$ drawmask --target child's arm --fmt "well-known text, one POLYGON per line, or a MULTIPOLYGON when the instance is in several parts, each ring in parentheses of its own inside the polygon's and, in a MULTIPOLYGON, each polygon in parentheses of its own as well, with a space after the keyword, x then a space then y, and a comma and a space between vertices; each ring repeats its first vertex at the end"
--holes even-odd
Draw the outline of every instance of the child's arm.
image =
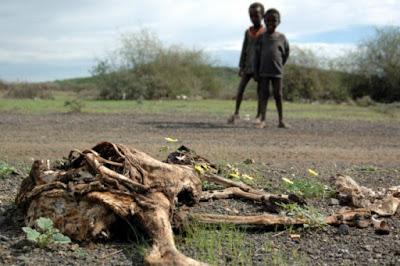
POLYGON ((247 39, 247 32, 246 30, 243 43, 242 48, 240 59, 239 65, 240 71, 239 69, 239 74, 241 77, 244 68, 245 66, 246 58, 247 54, 246 53, 248 40, 247 39))
POLYGON ((283 61, 283 65, 285 65, 288 59, 290 54, 290 50, 289 43, 286 37, 284 37, 284 46, 283 61))

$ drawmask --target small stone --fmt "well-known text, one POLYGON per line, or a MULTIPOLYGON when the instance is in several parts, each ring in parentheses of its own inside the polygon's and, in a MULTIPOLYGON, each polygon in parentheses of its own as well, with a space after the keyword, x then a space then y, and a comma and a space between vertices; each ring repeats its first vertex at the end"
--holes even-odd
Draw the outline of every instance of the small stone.
POLYGON ((345 224, 341 224, 338 228, 338 234, 341 235, 348 235, 350 231, 350 230, 349 226, 345 224))
POLYGON ((330 198, 329 201, 329 206, 336 206, 340 204, 339 200, 335 198, 330 198))
POLYGON ((371 252, 373 250, 372 246, 368 245, 366 245, 362 247, 367 251, 371 252))
POLYGON ((290 236, 291 240, 297 243, 299 243, 301 238, 301 235, 299 234, 291 234, 290 236))
POLYGON ((346 254, 346 255, 350 254, 350 253, 348 249, 339 249, 339 252, 342 254, 346 254))
POLYGON ((75 251, 79 249, 79 245, 77 244, 73 244, 70 246, 70 250, 75 251))

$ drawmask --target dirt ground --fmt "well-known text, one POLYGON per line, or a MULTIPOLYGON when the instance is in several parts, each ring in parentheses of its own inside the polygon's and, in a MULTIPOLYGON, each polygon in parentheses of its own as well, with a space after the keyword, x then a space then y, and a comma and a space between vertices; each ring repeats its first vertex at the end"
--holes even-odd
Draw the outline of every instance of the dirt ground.
MULTIPOLYGON (((290 129, 277 129, 275 120, 269 119, 267 129, 255 129, 249 121, 243 121, 234 126, 226 125, 226 117, 207 115, 168 114, 163 115, 121 114, 96 115, 92 114, 55 114, 37 115, 6 113, 0 113, 0 159, 12 165, 20 165, 24 172, 34 159, 58 159, 67 155, 72 148, 86 149, 103 140, 126 144, 146 152, 159 159, 164 159, 167 152, 160 152, 160 148, 165 145, 165 136, 180 139, 180 144, 170 144, 172 149, 181 144, 189 146, 203 156, 215 162, 225 161, 240 162, 248 158, 254 159, 257 165, 261 167, 267 184, 272 184, 266 190, 273 191, 274 184, 279 183, 284 176, 304 176, 309 168, 316 169, 320 174, 319 178, 324 182, 329 182, 330 178, 338 172, 349 174, 362 184, 373 188, 381 186, 400 185, 400 124, 387 122, 369 122, 338 120, 333 121, 309 119, 289 120, 290 129), (375 166, 373 171, 367 171, 361 166, 375 166)), ((100 243, 85 243, 54 249, 38 249, 26 242, 20 228, 24 225, 22 219, 12 203, 21 181, 20 177, 11 177, 0 181, 0 264, 11 265, 82 265, 141 265, 141 254, 128 243, 115 241, 100 243)), ((247 233, 248 240, 257 243, 271 239, 278 249, 296 248, 308 258, 311 264, 328 265, 362 265, 381 264, 400 265, 400 215, 388 220, 392 228, 391 235, 383 236, 375 235, 372 229, 360 229, 350 228, 348 234, 343 234, 334 227, 326 227, 320 230, 303 232, 299 243, 291 241, 286 233, 276 236, 274 232, 263 231, 247 233)), ((259 213, 251 203, 226 201, 203 204, 197 207, 201 211, 223 213, 227 210, 222 206, 233 206, 242 213, 259 213)), ((253 255, 253 264, 261 265, 261 257, 268 256, 268 252, 262 250, 253 255)), ((314 203, 329 212, 328 201, 314 203)), ((191 256, 194 251, 188 247, 183 247, 183 251, 191 256)), ((221 259, 221 265, 230 263, 221 259)))

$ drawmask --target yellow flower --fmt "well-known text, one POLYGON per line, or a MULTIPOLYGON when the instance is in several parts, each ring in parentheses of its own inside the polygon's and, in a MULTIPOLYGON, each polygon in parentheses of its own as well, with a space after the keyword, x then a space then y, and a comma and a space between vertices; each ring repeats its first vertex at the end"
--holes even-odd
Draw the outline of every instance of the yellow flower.
POLYGON ((293 184, 295 183, 289 179, 285 177, 283 177, 282 180, 287 183, 292 185, 293 184))
POLYGON ((174 143, 178 142, 178 139, 177 139, 166 137, 165 140, 170 143, 174 143))
POLYGON ((242 176, 242 177, 250 180, 254 180, 254 178, 246 174, 245 174, 243 175, 242 176))
POLYGON ((231 173, 229 176, 229 177, 234 178, 240 179, 240 176, 236 173, 231 173))
POLYGON ((308 169, 308 173, 312 176, 318 176, 319 174, 315 171, 311 169, 308 169))
POLYGON ((194 167, 197 173, 201 175, 204 174, 204 170, 201 165, 195 165, 195 167, 194 167))

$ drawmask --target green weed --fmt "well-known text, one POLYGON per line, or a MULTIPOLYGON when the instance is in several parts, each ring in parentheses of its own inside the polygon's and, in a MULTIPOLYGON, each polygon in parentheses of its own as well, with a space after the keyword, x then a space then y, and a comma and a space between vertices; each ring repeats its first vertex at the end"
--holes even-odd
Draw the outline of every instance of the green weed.
POLYGON ((0 179, 4 179, 8 177, 10 175, 16 171, 16 169, 7 164, 8 163, 2 162, 0 160, 0 179))
POLYGON ((85 108, 85 103, 82 101, 78 99, 72 99, 74 100, 69 100, 65 101, 64 106, 68 108, 70 113, 82 113, 84 106, 85 108))
POLYGON ((74 253, 76 257, 80 258, 84 258, 88 256, 88 254, 84 249, 78 248, 74 253))
POLYGON ((361 172, 375 172, 379 170, 379 168, 375 166, 371 165, 362 165, 358 166, 354 166, 353 169, 353 170, 361 172))
POLYGON ((283 188, 287 193, 291 193, 310 199, 316 198, 320 198, 324 199, 333 195, 334 191, 332 188, 316 180, 308 178, 295 178, 297 179, 286 181, 288 182, 283 182, 283 188))
POLYGON ((288 204, 278 204, 288 216, 291 216, 302 219, 304 219, 308 222, 303 226, 306 228, 318 228, 326 226, 325 217, 326 216, 317 209, 317 208, 310 206, 300 206, 296 203, 292 203, 288 204))
POLYGON ((220 163, 218 166, 218 173, 219 175, 232 180, 245 183, 249 185, 255 185, 256 181, 258 178, 258 172, 254 166, 244 163, 238 163, 234 164, 228 163, 220 163))
POLYGON ((49 245, 54 243, 59 244, 67 244, 71 242, 70 238, 60 233, 58 229, 54 228, 54 225, 52 220, 48 218, 41 217, 35 221, 39 231, 38 231, 30 227, 24 227, 22 228, 25 233, 28 240, 38 245, 38 247, 43 248, 48 247, 49 245))
POLYGON ((279 249, 274 246, 272 241, 266 241, 263 243, 258 243, 253 241, 249 241, 245 228, 232 225, 223 224, 215 225, 210 225, 194 222, 187 227, 186 232, 186 236, 177 244, 188 248, 195 252, 191 256, 198 260, 214 265, 252 265, 256 264, 267 265, 291 265, 294 263, 297 265, 309 265, 307 257, 296 249, 287 248, 279 249))

